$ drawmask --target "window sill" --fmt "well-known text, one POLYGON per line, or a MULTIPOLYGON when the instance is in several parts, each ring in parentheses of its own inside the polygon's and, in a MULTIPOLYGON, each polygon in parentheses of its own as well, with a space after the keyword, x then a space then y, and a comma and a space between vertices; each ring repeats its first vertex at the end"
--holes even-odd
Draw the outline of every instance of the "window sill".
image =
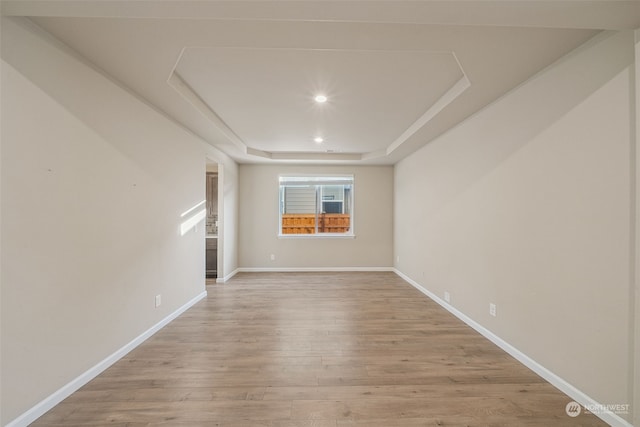
POLYGON ((278 238, 287 239, 353 239, 356 237, 355 234, 348 234, 323 233, 319 234, 278 234, 278 238))

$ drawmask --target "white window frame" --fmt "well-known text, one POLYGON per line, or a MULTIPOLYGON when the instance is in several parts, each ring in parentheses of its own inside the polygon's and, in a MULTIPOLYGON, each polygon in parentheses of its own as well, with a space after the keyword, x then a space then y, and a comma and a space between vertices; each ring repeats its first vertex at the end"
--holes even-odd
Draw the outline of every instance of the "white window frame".
MULTIPOLYGON (((355 238, 355 176, 351 174, 285 174, 279 175, 278 182, 278 238, 309 239, 336 238, 355 238), (315 233, 311 234, 282 234, 282 217, 284 209, 284 199, 283 195, 284 187, 288 182, 290 184, 294 182, 298 182, 302 185, 304 184, 316 186, 316 210, 315 233), (321 192, 317 187, 323 185, 350 185, 351 188, 349 200, 350 211, 349 224, 349 231, 344 233, 318 233, 318 223, 317 219, 323 202, 321 192)), ((347 200, 343 199, 343 211, 347 200)))

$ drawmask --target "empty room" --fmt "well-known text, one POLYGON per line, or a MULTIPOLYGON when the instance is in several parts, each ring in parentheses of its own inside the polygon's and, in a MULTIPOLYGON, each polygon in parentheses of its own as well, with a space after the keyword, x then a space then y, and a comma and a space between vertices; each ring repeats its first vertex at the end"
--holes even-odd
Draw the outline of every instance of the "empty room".
POLYGON ((435 426, 640 426, 640 150, 640 1, 615 0, 370 0, 228 1, 205 0, 2 0, 1 4, 0 172, 0 426, 404 427, 435 426))

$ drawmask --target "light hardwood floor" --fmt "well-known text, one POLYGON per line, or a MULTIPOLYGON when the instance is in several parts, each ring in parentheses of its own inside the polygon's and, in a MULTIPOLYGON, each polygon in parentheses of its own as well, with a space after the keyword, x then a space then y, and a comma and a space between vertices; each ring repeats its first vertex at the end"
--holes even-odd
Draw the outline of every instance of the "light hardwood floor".
POLYGON ((565 408, 570 399, 392 273, 240 273, 226 284, 207 286, 209 296, 33 424, 37 426, 133 426, 312 427, 523 426, 606 426, 593 415, 583 413, 574 419, 566 415, 565 408))

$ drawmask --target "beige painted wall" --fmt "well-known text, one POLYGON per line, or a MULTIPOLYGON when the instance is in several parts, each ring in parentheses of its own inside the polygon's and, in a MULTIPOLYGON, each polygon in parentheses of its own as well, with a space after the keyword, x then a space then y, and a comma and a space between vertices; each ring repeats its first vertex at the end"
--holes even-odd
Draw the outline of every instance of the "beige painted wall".
POLYGON ((635 31, 635 125, 635 162, 633 164, 635 175, 635 243, 634 247, 635 263, 634 279, 635 283, 634 293, 631 294, 631 298, 635 298, 633 326, 634 330, 632 334, 632 338, 634 345, 631 357, 635 359, 634 372, 633 396, 632 405, 634 409, 633 414, 633 425, 640 426, 640 172, 638 168, 640 164, 640 28, 635 31))
POLYGON ((631 403, 629 393, 631 383, 629 277, 631 265, 630 230, 632 218, 630 154, 633 124, 633 35, 627 32, 599 37, 467 121, 396 165, 395 176, 395 246, 398 269, 440 297, 449 291, 452 305, 545 367, 601 403, 631 403), (489 316, 489 303, 497 303, 497 317, 489 316))
MULTIPOLYGON (((2 388, 1 384, 3 383, 2 366, 2 341, 3 343, 2 334, 2 305, 3 307, 2 298, 2 276, 1 272, 2 266, 1 259, 2 261, 2 248, 3 244, 2 233, 2 210, 1 208, 3 188, 2 157, 2 131, 1 133, 2 125, 2 102, 0 102, 0 402, 3 402, 2 388)), ((3 425, 3 411, 2 404, 0 404, 0 425, 3 425)), ((2 42, 2 21, 0 18, 0 47, 2 42)), ((0 76, 3 74, 4 62, 0 60, 0 76)), ((0 101, 3 95, 1 78, 0 81, 0 101)))
POLYGON ((277 269, 296 268, 311 268, 392 267, 393 191, 393 168, 389 166, 364 167, 360 166, 300 166, 278 165, 240 165, 239 244, 239 264, 241 268, 277 269), (278 220, 279 174, 315 174, 354 174, 354 222, 355 238, 294 238, 278 237, 278 220), (270 254, 275 254, 276 260, 270 261, 270 254))
POLYGON ((2 304, 1 318, 2 426, 16 418, 204 291, 204 226, 180 236, 181 213, 204 199, 205 149, 202 142, 70 54, 23 24, 2 18, 2 125, 1 258, 2 304), (162 294, 162 306, 154 308, 156 294, 162 294))

